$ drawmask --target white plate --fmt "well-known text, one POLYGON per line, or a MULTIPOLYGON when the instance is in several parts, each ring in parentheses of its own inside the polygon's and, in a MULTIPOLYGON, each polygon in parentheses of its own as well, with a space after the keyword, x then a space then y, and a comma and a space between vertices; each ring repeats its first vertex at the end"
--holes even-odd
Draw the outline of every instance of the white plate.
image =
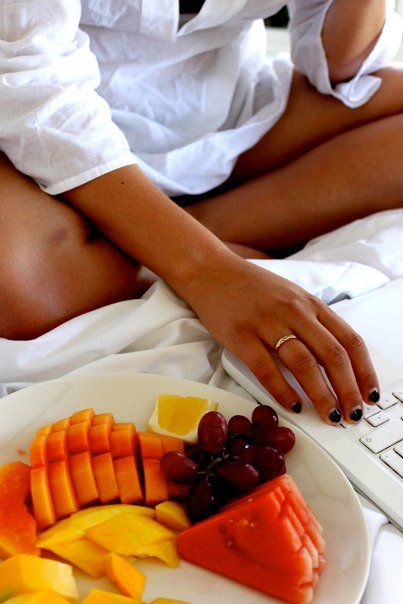
MULTIPOLYGON (((118 421, 133 421, 140 429, 144 430, 158 393, 169 393, 206 397, 219 402, 219 408, 227 418, 238 413, 250 416, 254 406, 252 402, 222 390, 194 382, 159 376, 136 374, 107 374, 71 377, 41 384, 13 394, 0 400, 0 463, 17 459, 28 462, 28 457, 19 457, 18 450, 28 450, 36 429, 86 407, 93 406, 97 412, 113 412, 118 421)), ((327 548, 327 566, 315 592, 314 604, 346 603, 353 604, 360 601, 368 576, 370 557, 369 537, 360 504, 350 484, 337 466, 325 452, 300 430, 282 420, 281 424, 291 426, 296 435, 296 445, 286 458, 288 473, 292 476, 323 527, 327 548)), ((146 603, 159 596, 181 599, 196 604, 267 604, 277 601, 262 594, 192 565, 182 562, 178 569, 172 570, 159 563, 140 561, 137 566, 148 576, 143 599, 146 603)), ((95 580, 76 572, 81 599, 94 586, 114 592, 113 586, 107 579, 95 580)))

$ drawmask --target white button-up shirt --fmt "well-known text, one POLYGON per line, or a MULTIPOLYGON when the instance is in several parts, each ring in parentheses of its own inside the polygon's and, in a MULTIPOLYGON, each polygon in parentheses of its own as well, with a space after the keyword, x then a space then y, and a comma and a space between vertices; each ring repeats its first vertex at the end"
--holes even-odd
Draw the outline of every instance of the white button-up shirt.
POLYGON ((266 37, 262 18, 272 15, 286 3, 280 0, 206 0, 199 15, 180 17, 178 0, 0 0, 0 148, 20 171, 33 177, 47 193, 58 194, 120 167, 135 163, 168 195, 195 194, 210 190, 228 178, 239 155, 254 145, 279 119, 287 105, 293 64, 304 73, 320 92, 335 96, 350 107, 360 106, 374 94, 382 82, 370 74, 387 64, 397 52, 402 36, 401 20, 394 12, 392 0, 388 1, 387 17, 383 31, 376 45, 355 76, 348 82, 331 87, 321 35, 324 18, 333 0, 293 0, 288 3, 291 13, 292 61, 287 56, 269 60, 266 54, 266 37))

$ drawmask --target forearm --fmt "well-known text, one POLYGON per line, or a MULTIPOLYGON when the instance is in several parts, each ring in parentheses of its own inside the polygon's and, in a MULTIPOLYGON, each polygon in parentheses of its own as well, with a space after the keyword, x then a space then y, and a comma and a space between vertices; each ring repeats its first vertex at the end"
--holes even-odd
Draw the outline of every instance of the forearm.
POLYGON ((385 0, 334 0, 326 16, 322 34, 322 39, 328 62, 330 79, 334 83, 347 80, 353 77, 376 43, 382 30, 385 21, 386 5, 385 0))
POLYGON ((217 238, 167 197, 148 180, 136 166, 131 165, 114 171, 63 194, 69 201, 95 224, 118 247, 135 260, 143 264, 162 278, 176 291, 186 299, 186 293, 197 275, 207 269, 207 264, 212 263, 217 255, 232 257, 232 252, 217 238))

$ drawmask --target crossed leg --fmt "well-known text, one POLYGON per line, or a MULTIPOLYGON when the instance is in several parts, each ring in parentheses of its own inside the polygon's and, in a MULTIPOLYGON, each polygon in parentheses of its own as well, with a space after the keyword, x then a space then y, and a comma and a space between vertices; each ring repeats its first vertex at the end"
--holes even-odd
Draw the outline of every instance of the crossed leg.
MULTIPOLYGON (((383 86, 365 107, 354 110, 348 109, 335 99, 318 94, 299 73, 295 74, 289 106, 281 120, 259 143, 240 158, 234 170, 230 191, 190 205, 187 210, 242 256, 265 257, 266 250, 274 250, 305 242, 311 237, 330 230, 355 218, 380 210, 403 206, 402 136, 403 132, 403 70, 390 68, 382 71, 383 86)), ((18 173, 4 157, 0 155, 0 222, 3 228, 0 243, 0 337, 18 339, 35 337, 70 318, 92 309, 139 295, 147 284, 141 273, 143 269, 99 233, 92 230, 86 219, 66 203, 45 194, 28 178, 18 173)))
POLYGON ((381 88, 367 104, 360 108, 352 110, 333 98, 320 95, 300 73, 295 73, 288 109, 274 128, 254 147, 240 157, 232 175, 232 187, 225 192, 189 206, 187 210, 222 240, 261 250, 273 251, 304 243, 313 237, 329 231, 357 218, 379 211, 403 206, 403 67, 382 69, 379 74, 383 81, 381 88))

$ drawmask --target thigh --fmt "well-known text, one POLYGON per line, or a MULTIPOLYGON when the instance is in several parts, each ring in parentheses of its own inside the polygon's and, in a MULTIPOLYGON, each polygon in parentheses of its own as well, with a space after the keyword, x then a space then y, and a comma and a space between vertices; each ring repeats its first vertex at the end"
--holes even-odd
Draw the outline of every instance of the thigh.
POLYGON ((0 337, 15 339, 25 339, 35 337, 69 318, 103 305, 132 297, 136 292, 138 267, 108 241, 92 230, 91 226, 79 213, 62 201, 45 194, 32 180, 16 171, 4 155, 0 155, 0 221, 2 233, 0 240, 0 337))
POLYGON ((397 64, 379 71, 376 75, 382 79, 382 86, 364 106, 354 109, 347 108, 343 103, 331 96, 320 94, 301 73, 295 71, 287 108, 284 114, 273 128, 253 147, 240 156, 232 174, 234 180, 245 180, 262 175, 293 160, 326 141, 338 135, 371 122, 403 112, 403 64, 397 64))

